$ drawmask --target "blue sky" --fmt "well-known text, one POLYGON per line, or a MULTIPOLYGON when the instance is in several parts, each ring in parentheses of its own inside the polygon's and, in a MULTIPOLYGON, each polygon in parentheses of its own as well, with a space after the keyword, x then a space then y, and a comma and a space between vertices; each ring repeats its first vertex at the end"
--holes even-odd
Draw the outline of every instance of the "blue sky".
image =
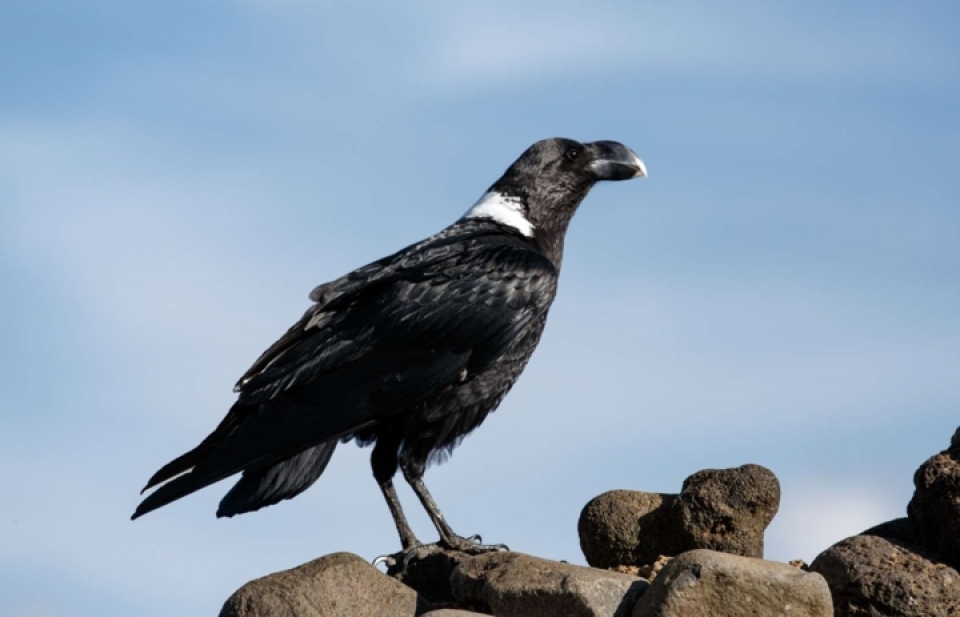
MULTIPOLYGON (((213 516, 226 482, 131 524, 139 489, 156 468, 206 436, 229 406, 233 380, 304 310, 310 288, 438 230, 457 218, 529 143, 548 136, 622 140, 646 159, 650 178, 596 188, 571 226, 560 289, 542 345, 502 408, 426 481, 456 530, 546 557, 582 562, 575 531, 579 510, 590 497, 613 488, 676 492, 685 476, 701 468, 757 463, 773 468, 783 484, 782 507, 766 537, 770 559, 812 558, 832 542, 904 512, 915 466, 946 445, 960 418, 960 207, 960 43, 955 36, 960 10, 951 2, 663 3, 319 3, 291 0, 152 3, 37 1, 0 4, 0 281, 3 287, 0 404, 7 422, 0 436, 0 608, 11 617, 210 615, 244 581, 340 549, 372 557, 398 548, 395 531, 367 465, 369 451, 342 447, 319 484, 299 498, 253 515, 218 522, 213 516)), ((409 490, 400 493, 422 539, 435 536, 409 490)))

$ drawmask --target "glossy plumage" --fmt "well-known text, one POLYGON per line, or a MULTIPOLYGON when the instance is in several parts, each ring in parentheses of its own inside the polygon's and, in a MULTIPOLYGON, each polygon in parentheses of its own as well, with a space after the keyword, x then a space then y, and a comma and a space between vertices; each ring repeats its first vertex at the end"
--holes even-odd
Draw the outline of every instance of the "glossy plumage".
POLYGON ((533 145, 491 188, 480 205, 442 232, 319 287, 309 295, 313 303, 300 320, 263 354, 234 386, 239 398, 219 425, 200 445, 161 468, 143 490, 159 487, 136 508, 135 518, 241 471, 241 478, 221 502, 217 516, 230 516, 268 506, 306 491, 324 471, 338 443, 352 440, 375 447, 371 458, 374 474, 388 501, 406 549, 415 541, 393 492, 392 479, 399 466, 420 497, 447 543, 459 541, 440 516, 420 479, 429 460, 446 455, 496 408, 519 377, 538 342, 556 292, 565 230, 582 198, 597 180, 640 174, 636 155, 615 142, 578 143, 570 140, 549 140, 533 145))

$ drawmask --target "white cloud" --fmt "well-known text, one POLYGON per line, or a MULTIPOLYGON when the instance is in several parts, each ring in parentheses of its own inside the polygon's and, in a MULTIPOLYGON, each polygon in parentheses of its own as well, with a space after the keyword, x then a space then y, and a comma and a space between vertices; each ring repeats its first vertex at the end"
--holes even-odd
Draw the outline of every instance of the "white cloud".
MULTIPOLYGON (((333 11, 302 0, 242 0, 237 7, 269 18, 296 54, 290 59, 320 70, 349 56, 350 67, 368 77, 346 85, 360 88, 376 79, 377 92, 390 92, 390 104, 403 99, 429 99, 441 95, 474 93, 485 88, 529 86, 566 78, 572 86, 598 76, 631 80, 648 75, 731 77, 819 80, 931 80, 936 72, 925 69, 943 64, 943 54, 936 41, 913 44, 924 37, 922 25, 859 13, 856 25, 848 17, 831 19, 802 7, 745 1, 733 7, 715 3, 657 3, 487 2, 481 3, 417 2, 333 11), (363 30, 341 39, 342 30, 329 25, 363 21, 363 30), (396 48, 402 36, 403 50, 396 48)), ((248 68, 240 77, 230 77, 208 69, 191 87, 191 92, 203 92, 206 99, 233 106, 252 106, 295 114, 305 122, 320 120, 311 113, 317 100, 334 101, 344 92, 331 93, 323 84, 284 81, 248 68), (265 95, 238 97, 229 93, 240 91, 265 95)), ((367 97, 352 97, 362 104, 367 97)))
POLYGON ((525 82, 574 75, 663 73, 729 75, 774 74, 781 77, 890 77, 891 70, 905 78, 913 66, 937 61, 936 50, 905 50, 890 43, 919 35, 906 28, 876 25, 853 32, 828 21, 818 20, 799 9, 765 3, 739 4, 736 9, 720 4, 676 4, 595 5, 551 3, 548 11, 543 4, 487 3, 482 4, 448 4, 420 16, 436 46, 426 53, 446 83, 467 88, 484 84, 525 82))
POLYGON ((904 516, 906 503, 901 495, 891 495, 889 490, 869 485, 850 477, 847 483, 825 480, 794 487, 784 491, 780 511, 768 530, 766 536, 766 558, 784 561, 802 559, 809 563, 821 552, 842 539, 855 535, 880 523, 904 516))

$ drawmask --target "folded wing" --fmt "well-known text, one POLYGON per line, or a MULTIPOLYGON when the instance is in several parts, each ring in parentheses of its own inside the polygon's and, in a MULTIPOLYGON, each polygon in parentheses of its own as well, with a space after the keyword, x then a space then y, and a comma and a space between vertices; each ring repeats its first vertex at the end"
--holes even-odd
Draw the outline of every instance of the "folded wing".
POLYGON ((550 263, 524 241, 499 234, 476 234, 456 237, 440 235, 319 288, 311 296, 317 302, 292 329, 263 354, 237 385, 238 400, 216 430, 196 448, 165 466, 149 482, 147 488, 166 482, 139 505, 134 518, 243 470, 244 475, 221 505, 222 516, 257 508, 303 492, 323 472, 338 437, 372 427, 481 372, 506 351, 531 321, 543 315, 555 292, 556 272, 550 263))

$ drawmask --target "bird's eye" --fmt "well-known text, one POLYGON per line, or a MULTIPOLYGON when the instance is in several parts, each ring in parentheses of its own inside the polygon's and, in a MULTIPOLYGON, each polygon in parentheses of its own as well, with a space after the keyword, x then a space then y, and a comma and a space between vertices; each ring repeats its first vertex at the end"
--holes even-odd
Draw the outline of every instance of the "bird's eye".
POLYGON ((581 153, 580 149, 576 148, 571 148, 566 151, 565 157, 566 156, 568 160, 573 161, 577 159, 581 153))

